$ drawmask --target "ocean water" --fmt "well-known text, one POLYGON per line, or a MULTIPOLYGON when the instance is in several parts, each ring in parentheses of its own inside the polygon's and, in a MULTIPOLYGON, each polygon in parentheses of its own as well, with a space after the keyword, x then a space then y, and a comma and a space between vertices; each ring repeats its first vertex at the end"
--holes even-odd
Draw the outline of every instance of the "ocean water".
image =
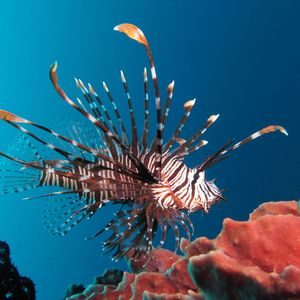
MULTIPOLYGON (((222 227, 222 220, 227 217, 245 221, 250 212, 262 202, 298 199, 300 194, 299 172, 300 164, 300 129, 299 125, 300 101, 300 2, 296 0, 284 1, 238 0, 222 1, 194 0, 136 1, 107 0, 39 1, 28 1, 2 1, 0 14, 1 52, 1 100, 0 108, 46 125, 61 117, 79 118, 78 113, 60 99, 50 83, 48 72, 51 63, 58 61, 58 73, 61 84, 73 99, 80 95, 73 81, 74 76, 91 83, 103 96, 102 81, 106 81, 128 120, 127 107, 119 76, 119 70, 124 69, 131 92, 140 130, 143 123, 143 94, 142 77, 143 67, 148 65, 146 54, 141 45, 112 30, 115 25, 126 22, 134 23, 143 30, 149 41, 154 56, 163 100, 167 84, 175 80, 174 98, 166 131, 167 137, 172 133, 183 111, 182 105, 186 100, 198 98, 182 137, 187 137, 202 125, 209 115, 220 113, 220 118, 205 134, 208 145, 187 159, 188 166, 195 166, 231 138, 238 140, 269 124, 279 124, 285 127, 289 133, 288 137, 277 133, 268 135, 232 153, 232 157, 209 170, 207 178, 216 178, 218 187, 227 189, 225 195, 227 201, 213 207, 207 216, 197 212, 190 216, 195 226, 195 236, 215 237, 222 227)), ((89 283, 107 268, 127 269, 125 262, 111 263, 109 256, 101 254, 101 237, 91 241, 83 241, 84 237, 97 232, 113 212, 113 208, 104 208, 92 220, 78 226, 65 237, 53 237, 41 225, 45 198, 27 201, 21 200, 22 194, 13 194, 0 197, 0 239, 10 243, 13 261, 22 275, 31 277, 36 284, 38 300, 62 299, 69 283, 89 283)), ((5 151, 18 132, 4 123, 0 123, 0 151, 5 151)), ((152 96, 152 127, 154 132, 154 101, 152 96)), ((170 237, 165 247, 172 249, 174 240, 170 237)), ((37 195, 39 191, 31 191, 24 195, 37 195)))

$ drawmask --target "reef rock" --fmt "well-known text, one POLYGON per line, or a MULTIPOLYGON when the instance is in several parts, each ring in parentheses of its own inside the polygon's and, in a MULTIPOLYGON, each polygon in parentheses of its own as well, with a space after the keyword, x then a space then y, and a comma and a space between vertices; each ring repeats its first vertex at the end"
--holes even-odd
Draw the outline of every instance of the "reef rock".
POLYGON ((185 239, 181 239, 181 249, 183 257, 164 249, 155 249, 150 257, 137 261, 127 259, 132 273, 124 272, 121 283, 96 284, 90 285, 81 293, 65 298, 80 300, 120 299, 145 300, 173 300, 177 299, 188 300, 216 299, 223 300, 266 300, 270 299, 277 300, 300 299, 300 213, 297 201, 288 201, 284 202, 271 202, 260 205, 251 215, 248 221, 236 221, 229 219, 224 220, 223 229, 216 239, 210 240, 204 237, 197 238, 191 243, 185 239))
POLYGON ((12 264, 10 256, 10 249, 7 243, 3 241, 0 241, 0 300, 35 300, 36 296, 35 287, 33 282, 30 278, 20 276, 20 275, 16 267, 12 264))

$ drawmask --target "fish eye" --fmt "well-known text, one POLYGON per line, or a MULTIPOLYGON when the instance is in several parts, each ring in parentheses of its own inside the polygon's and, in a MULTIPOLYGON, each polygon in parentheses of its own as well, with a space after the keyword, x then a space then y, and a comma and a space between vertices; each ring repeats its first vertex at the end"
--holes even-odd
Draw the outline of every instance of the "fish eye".
POLYGON ((199 173, 195 173, 193 179, 196 180, 199 178, 199 173))

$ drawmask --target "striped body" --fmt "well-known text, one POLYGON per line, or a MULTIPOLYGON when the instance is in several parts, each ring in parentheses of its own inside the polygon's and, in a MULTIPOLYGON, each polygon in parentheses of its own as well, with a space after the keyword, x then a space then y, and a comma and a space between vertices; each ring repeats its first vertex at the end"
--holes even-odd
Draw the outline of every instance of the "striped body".
MULTIPOLYGON (((133 201, 154 201, 162 208, 166 209, 170 207, 174 209, 184 209, 191 212, 200 209, 207 212, 209 208, 218 198, 221 194, 213 183, 205 181, 203 172, 198 173, 194 170, 189 168, 181 161, 175 158, 170 158, 167 152, 162 157, 161 174, 161 181, 156 184, 143 183, 143 187, 137 191, 134 184, 141 184, 141 181, 125 175, 116 172, 112 170, 112 163, 101 161, 94 164, 88 164, 83 168, 78 166, 73 169, 72 173, 80 175, 80 179, 72 179, 65 176, 56 174, 51 168, 43 172, 39 185, 48 186, 56 186, 75 191, 83 190, 80 194, 89 201, 96 203, 100 206, 109 199, 133 201), (104 190, 96 186, 100 178, 105 178, 107 181, 112 180, 116 181, 110 184, 111 190, 104 190), (107 168, 99 171, 93 171, 101 166, 107 168), (120 182, 126 182, 126 184, 120 184, 120 182), (195 178, 196 173, 199 177, 195 178), (117 192, 121 189, 121 193, 117 192)), ((152 172, 155 170, 155 153, 147 152, 138 155, 138 159, 144 164, 146 168, 152 172)), ((117 162, 125 165, 129 168, 134 168, 130 159, 126 156, 118 156, 117 162)))
POLYGON ((118 210, 107 224, 91 238, 95 237, 106 231, 110 231, 111 235, 104 243, 104 249, 108 251, 116 250, 112 258, 117 260, 126 255, 137 258, 153 249, 153 239, 159 231, 161 235, 157 246, 161 247, 164 243, 168 230, 173 230, 175 237, 175 249, 179 248, 180 226, 189 239, 193 225, 185 212, 203 211, 207 213, 213 204, 223 199, 221 192, 212 181, 205 180, 205 170, 226 158, 228 153, 265 134, 277 131, 288 134, 282 126, 270 125, 256 132, 235 144, 228 142, 216 152, 205 158, 203 162, 194 168, 189 168, 184 161, 187 156, 206 145, 208 141, 200 140, 208 128, 218 119, 219 115, 211 115, 197 131, 188 139, 182 138, 182 131, 197 100, 187 100, 183 106, 184 112, 169 141, 164 141, 163 136, 173 96, 174 81, 168 85, 165 107, 161 105, 160 91, 154 63, 147 39, 139 28, 131 24, 122 24, 114 28, 143 45, 148 55, 155 96, 156 116, 156 128, 154 141, 149 142, 149 101, 147 68, 143 73, 144 99, 144 123, 142 135, 139 139, 134 111, 129 89, 124 73, 119 72, 127 101, 131 125, 131 134, 128 133, 115 100, 106 83, 102 84, 108 102, 111 106, 117 122, 114 122, 104 101, 90 83, 86 85, 79 79, 75 79, 76 86, 82 92, 84 100, 73 101, 59 85, 57 74, 57 62, 50 67, 50 78, 54 87, 62 99, 82 115, 92 128, 73 124, 65 129, 65 135, 47 127, 0 109, 0 118, 22 132, 21 144, 32 153, 31 158, 26 160, 0 151, 0 155, 13 164, 4 163, 2 170, 6 180, 1 188, 3 193, 18 192, 42 186, 55 186, 63 189, 38 196, 59 199, 53 202, 59 206, 45 210, 51 217, 60 211, 58 219, 45 221, 46 226, 52 233, 63 235, 84 219, 92 217, 103 205, 119 204, 118 210), (56 156, 53 160, 48 157, 42 158, 32 140, 36 141, 52 152, 56 156), (51 136, 53 141, 38 136, 23 126, 33 126, 51 136), (61 217, 66 220, 62 223, 58 223, 61 217), (12 177, 17 179, 12 182, 12 177))

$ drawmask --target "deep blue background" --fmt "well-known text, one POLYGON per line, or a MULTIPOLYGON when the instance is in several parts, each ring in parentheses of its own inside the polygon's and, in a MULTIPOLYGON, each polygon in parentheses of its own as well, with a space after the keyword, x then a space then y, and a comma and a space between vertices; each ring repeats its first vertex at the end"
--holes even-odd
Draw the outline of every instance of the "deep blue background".
MULTIPOLYGON (((229 200, 212 209, 208 215, 202 216, 200 212, 192 215, 197 234, 214 238, 221 228, 225 216, 244 221, 253 209, 262 202, 295 199, 299 198, 300 140, 299 127, 300 97, 300 1, 294 0, 278 1, 274 0, 216 1, 203 0, 135 1, 108 0, 36 1, 1 1, 0 20, 1 52, 0 61, 1 109, 8 110, 32 120, 47 124, 59 116, 66 115, 77 116, 76 112, 59 98, 51 86, 48 75, 49 64, 58 59, 60 82, 73 98, 79 95, 73 81, 73 76, 89 81, 102 93, 101 82, 106 79, 117 98, 123 97, 121 107, 127 109, 119 78, 120 67, 125 70, 131 89, 136 110, 142 113, 142 70, 148 63, 143 47, 111 29, 116 25, 125 22, 135 23, 146 33, 154 55, 162 92, 171 80, 176 80, 175 94, 167 133, 171 132, 182 113, 182 106, 185 101, 197 97, 197 102, 183 136, 188 136, 205 121, 210 114, 221 113, 220 119, 205 135, 210 144, 187 160, 187 165, 194 166, 230 138, 240 139, 268 124, 280 124, 288 128, 289 138, 279 134, 269 135, 246 146, 234 153, 232 158, 211 169, 208 173, 209 178, 217 178, 218 187, 229 189, 225 195, 229 200)), ((0 203, 0 238, 9 242, 14 262, 22 274, 32 277, 36 283, 39 300, 61 299, 69 283, 89 283, 107 267, 127 268, 123 262, 117 264, 110 262, 109 257, 100 255, 100 239, 86 242, 82 238, 98 230, 111 213, 110 209, 103 210, 95 219, 75 229, 65 238, 52 237, 42 228, 41 219, 44 199, 25 201, 20 200, 21 195, 1 196, 0 203)), ((1 137, 0 148, 3 152, 12 141, 17 132, 1 122, 0 127, 1 137)), ((138 113, 138 122, 142 127, 142 114, 138 113)), ((166 246, 172 247, 172 241, 166 246)))

